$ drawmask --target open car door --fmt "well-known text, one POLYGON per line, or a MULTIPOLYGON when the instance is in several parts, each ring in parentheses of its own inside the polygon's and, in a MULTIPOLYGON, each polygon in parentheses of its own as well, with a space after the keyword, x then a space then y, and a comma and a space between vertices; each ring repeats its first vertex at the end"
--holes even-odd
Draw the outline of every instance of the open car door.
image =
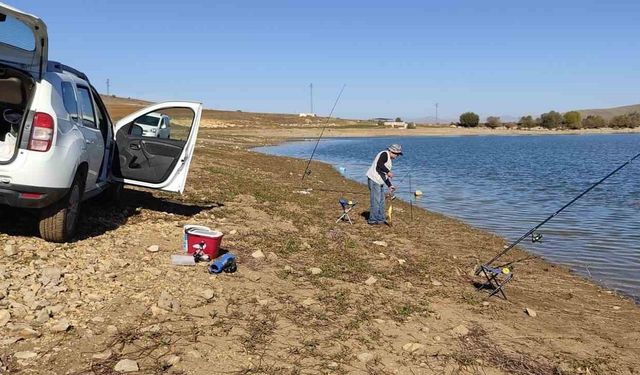
POLYGON ((112 179, 127 184, 173 192, 183 192, 190 163, 194 150, 201 117, 202 107, 201 103, 183 102, 166 102, 149 106, 126 117, 117 122, 114 129, 115 147, 114 157, 112 165, 112 179))

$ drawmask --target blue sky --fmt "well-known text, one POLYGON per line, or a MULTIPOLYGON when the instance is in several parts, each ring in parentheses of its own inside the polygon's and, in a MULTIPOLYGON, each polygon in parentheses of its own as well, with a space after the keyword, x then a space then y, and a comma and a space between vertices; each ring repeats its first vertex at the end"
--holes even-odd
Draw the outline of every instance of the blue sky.
POLYGON ((194 0, 171 1, 21 1, 2 0, 15 7, 39 16, 49 25, 50 59, 62 61, 87 73, 99 91, 106 92, 106 78, 111 80, 111 93, 152 100, 181 99, 203 101, 208 108, 268 112, 305 112, 309 110, 309 82, 314 84, 315 112, 327 115, 343 83, 347 86, 334 115, 350 118, 389 117, 418 118, 434 115, 437 101, 441 118, 457 118, 462 111, 475 111, 482 116, 536 114, 554 109, 559 111, 616 106, 640 103, 640 1, 543 1, 529 2, 505 1, 345 1, 216 1, 194 0))

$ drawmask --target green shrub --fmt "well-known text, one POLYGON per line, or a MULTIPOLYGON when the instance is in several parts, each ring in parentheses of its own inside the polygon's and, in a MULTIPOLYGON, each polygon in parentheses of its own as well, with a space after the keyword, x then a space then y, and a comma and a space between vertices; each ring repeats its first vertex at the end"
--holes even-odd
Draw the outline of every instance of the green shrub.
POLYGON ((479 116, 476 114, 472 112, 466 112, 460 115, 460 125, 466 127, 474 127, 478 126, 479 122, 479 116))
POLYGON ((579 112, 575 111, 568 111, 570 112, 566 112, 563 116, 563 121, 564 125, 571 129, 577 129, 581 127, 581 115, 579 112))
POLYGON ((536 122, 531 115, 527 115, 529 116, 522 116, 519 122, 518 121, 518 126, 524 128, 532 128, 536 126, 536 122))
POLYGON ((543 113, 540 117, 540 121, 542 126, 548 129, 552 129, 561 127, 563 120, 563 116, 559 113, 555 111, 551 111, 547 113, 543 113))
POLYGON ((591 129, 598 128, 602 128, 607 126, 607 124, 606 120, 602 117, 598 115, 590 115, 583 119, 582 122, 582 126, 585 128, 591 129))

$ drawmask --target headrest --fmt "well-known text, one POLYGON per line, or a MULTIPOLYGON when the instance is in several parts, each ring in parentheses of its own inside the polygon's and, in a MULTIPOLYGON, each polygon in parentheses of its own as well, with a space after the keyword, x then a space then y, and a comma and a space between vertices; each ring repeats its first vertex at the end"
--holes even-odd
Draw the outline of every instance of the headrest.
POLYGON ((23 96, 23 92, 21 82, 19 79, 14 77, 15 78, 0 78, 0 102, 2 102, 13 105, 22 105, 25 101, 23 96))

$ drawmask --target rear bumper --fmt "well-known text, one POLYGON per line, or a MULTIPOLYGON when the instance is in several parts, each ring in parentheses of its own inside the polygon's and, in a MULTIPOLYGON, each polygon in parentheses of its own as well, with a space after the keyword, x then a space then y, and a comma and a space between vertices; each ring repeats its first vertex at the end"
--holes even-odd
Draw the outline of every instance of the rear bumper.
POLYGON ((62 199, 66 194, 69 189, 63 188, 53 188, 26 186, 7 184, 0 184, 0 205, 5 205, 22 208, 42 208, 50 205, 62 199))

